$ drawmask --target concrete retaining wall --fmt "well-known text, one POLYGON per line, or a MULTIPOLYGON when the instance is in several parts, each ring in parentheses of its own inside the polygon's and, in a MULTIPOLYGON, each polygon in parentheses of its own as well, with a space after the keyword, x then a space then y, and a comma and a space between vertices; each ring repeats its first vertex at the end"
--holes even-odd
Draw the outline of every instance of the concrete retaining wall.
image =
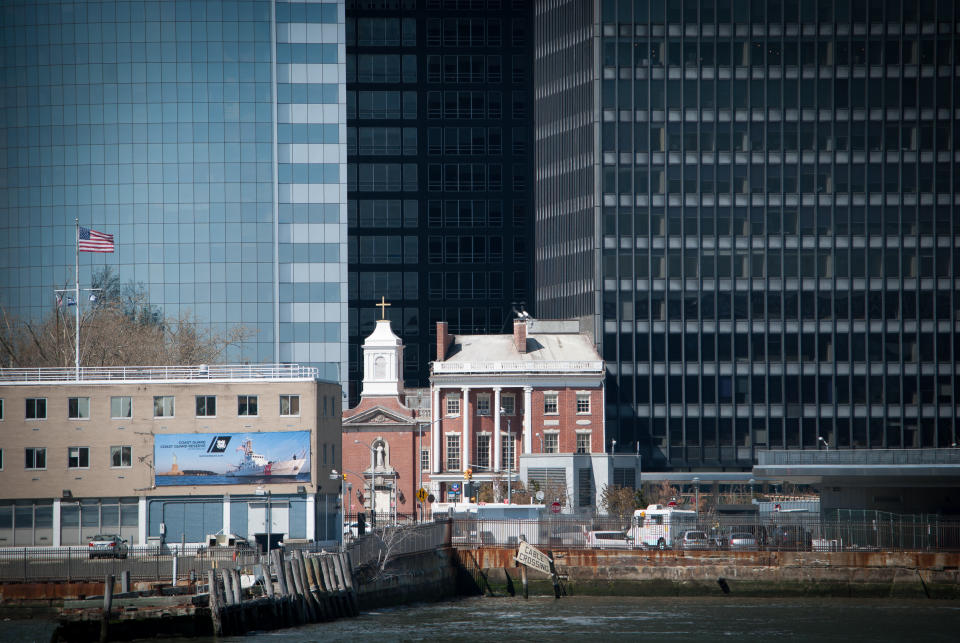
POLYGON ((369 581, 361 577, 356 579, 358 596, 361 611, 414 602, 429 602, 445 600, 457 595, 458 591, 458 571, 456 552, 448 547, 436 550, 401 556, 390 562, 384 571, 369 581))
MULTIPOLYGON (((723 593, 717 579, 724 578, 731 594, 775 596, 847 596, 920 597, 960 599, 960 553, 814 552, 654 552, 642 551, 556 550, 557 572, 567 577, 566 587, 569 594, 625 595, 710 595, 723 593)), ((506 574, 510 575, 516 587, 519 571, 512 559, 515 553, 513 549, 481 548, 473 551, 479 567, 484 570, 494 593, 507 592, 506 574)), ((530 571, 531 592, 553 594, 552 584, 544 574, 530 571)))

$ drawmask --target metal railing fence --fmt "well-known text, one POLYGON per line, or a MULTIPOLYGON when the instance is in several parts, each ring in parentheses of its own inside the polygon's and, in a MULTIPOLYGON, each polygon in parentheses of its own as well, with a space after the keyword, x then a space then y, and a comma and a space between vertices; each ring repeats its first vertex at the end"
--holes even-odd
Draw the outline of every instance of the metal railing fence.
MULTIPOLYGON (((774 518, 716 518, 705 516, 695 525, 676 527, 677 531, 695 529, 707 535, 708 544, 697 548, 728 549, 731 533, 745 533, 752 535, 757 542, 748 549, 777 551, 960 551, 960 521, 917 521, 892 519, 863 521, 822 520, 816 515, 773 514, 774 518)), ((652 548, 642 544, 642 535, 639 530, 630 526, 630 520, 598 518, 588 520, 559 518, 552 520, 530 521, 455 519, 451 526, 451 543, 458 547, 497 546, 516 547, 521 539, 536 545, 560 548, 652 548), (596 535, 591 539, 590 532, 623 532, 633 537, 632 541, 605 541, 596 546, 596 535)), ((679 539, 680 533, 675 533, 673 537, 679 539)))
POLYGON ((118 575, 123 571, 131 571, 131 581, 156 582, 172 582, 175 558, 177 578, 182 579, 192 577, 201 578, 208 569, 236 564, 249 564, 256 561, 259 552, 251 548, 244 549, 222 548, 179 551, 175 548, 152 546, 130 547, 126 558, 90 558, 88 547, 65 547, 49 548, 39 547, 5 548, 0 551, 0 582, 28 582, 101 580, 108 574, 118 575))
POLYGON ((841 449, 819 450, 757 450, 757 462, 759 466, 786 465, 842 465, 857 466, 880 465, 960 465, 960 449, 952 448, 922 448, 920 449, 841 449))
POLYGON ((348 543, 345 547, 350 554, 354 569, 373 562, 415 553, 435 550, 450 544, 450 520, 433 522, 378 528, 348 543))

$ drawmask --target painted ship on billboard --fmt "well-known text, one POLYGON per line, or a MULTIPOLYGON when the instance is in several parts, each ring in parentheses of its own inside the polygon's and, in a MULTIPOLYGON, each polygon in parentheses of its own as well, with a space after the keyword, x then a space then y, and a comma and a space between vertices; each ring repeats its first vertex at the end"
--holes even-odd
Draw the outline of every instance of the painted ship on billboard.
POLYGON ((234 469, 226 471, 226 475, 236 477, 262 477, 266 476, 279 477, 297 477, 306 463, 305 452, 295 453, 289 460, 271 461, 266 456, 254 452, 252 439, 246 438, 236 450, 243 454, 240 462, 234 469))
POLYGON ((163 486, 281 483, 286 482, 310 482, 310 431, 279 431, 270 432, 223 434, 180 434, 156 435, 154 443, 155 485, 163 486))

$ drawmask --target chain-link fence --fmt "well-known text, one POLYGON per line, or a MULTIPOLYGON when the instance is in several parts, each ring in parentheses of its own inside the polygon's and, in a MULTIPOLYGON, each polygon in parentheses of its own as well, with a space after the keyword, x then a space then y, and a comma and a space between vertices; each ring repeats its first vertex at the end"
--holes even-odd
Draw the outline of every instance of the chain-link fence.
MULTIPOLYGON (((796 517, 790 514, 774 515, 769 518, 759 519, 702 517, 695 525, 687 524, 665 541, 670 548, 797 551, 960 551, 960 522, 932 520, 924 522, 898 519, 855 521, 822 520, 817 516, 796 517), (682 538, 685 531, 697 532, 687 539, 682 538)), ((589 520, 557 518, 552 520, 526 521, 457 519, 451 522, 451 539, 453 546, 497 546, 516 547, 521 540, 537 545, 559 548, 638 549, 656 547, 657 539, 653 540, 627 518, 621 520, 598 517, 589 520)))
POLYGON ((129 548, 125 558, 105 557, 92 557, 88 547, 60 547, 54 548, 32 547, 0 549, 0 582, 100 581, 109 573, 119 578, 121 572, 130 571, 132 581, 151 582, 172 582, 175 571, 179 580, 190 578, 202 578, 209 569, 237 564, 246 565, 258 562, 258 553, 252 548, 203 548, 181 551, 177 548, 150 546, 129 548))

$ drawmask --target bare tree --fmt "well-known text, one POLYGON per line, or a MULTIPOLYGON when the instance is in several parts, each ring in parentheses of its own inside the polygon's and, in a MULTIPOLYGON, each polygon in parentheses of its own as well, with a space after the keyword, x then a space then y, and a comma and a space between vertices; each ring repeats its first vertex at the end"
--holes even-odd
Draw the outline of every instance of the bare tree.
POLYGON ((672 500, 680 499, 680 491, 678 487, 671 485, 668 481, 664 480, 657 484, 644 484, 641 491, 642 504, 665 504, 672 500))
POLYGON ((615 516, 622 521, 627 518, 632 516, 634 511, 637 507, 637 499, 634 489, 617 485, 604 485, 601 491, 601 499, 600 506, 602 510, 609 515, 615 516))
MULTIPOLYGON (((80 321, 80 364, 90 366, 156 365, 214 363, 222 360, 229 348, 240 345, 253 334, 244 326, 234 326, 220 332, 201 322, 189 311, 181 313, 176 317, 165 317, 159 308, 151 304, 142 286, 129 284, 123 287, 107 268, 92 276, 97 298, 81 312, 80 321)), ((8 367, 70 367, 75 361, 75 309, 57 305, 40 321, 13 320, 5 310, 0 311, 0 365, 8 367)))
POLYGON ((374 551, 372 556, 368 556, 367 560, 358 565, 356 572, 359 582, 368 583, 400 575, 390 570, 390 563, 406 551, 405 543, 417 535, 419 526, 415 525, 400 525, 374 530, 359 540, 360 545, 365 549, 372 547, 374 551))

